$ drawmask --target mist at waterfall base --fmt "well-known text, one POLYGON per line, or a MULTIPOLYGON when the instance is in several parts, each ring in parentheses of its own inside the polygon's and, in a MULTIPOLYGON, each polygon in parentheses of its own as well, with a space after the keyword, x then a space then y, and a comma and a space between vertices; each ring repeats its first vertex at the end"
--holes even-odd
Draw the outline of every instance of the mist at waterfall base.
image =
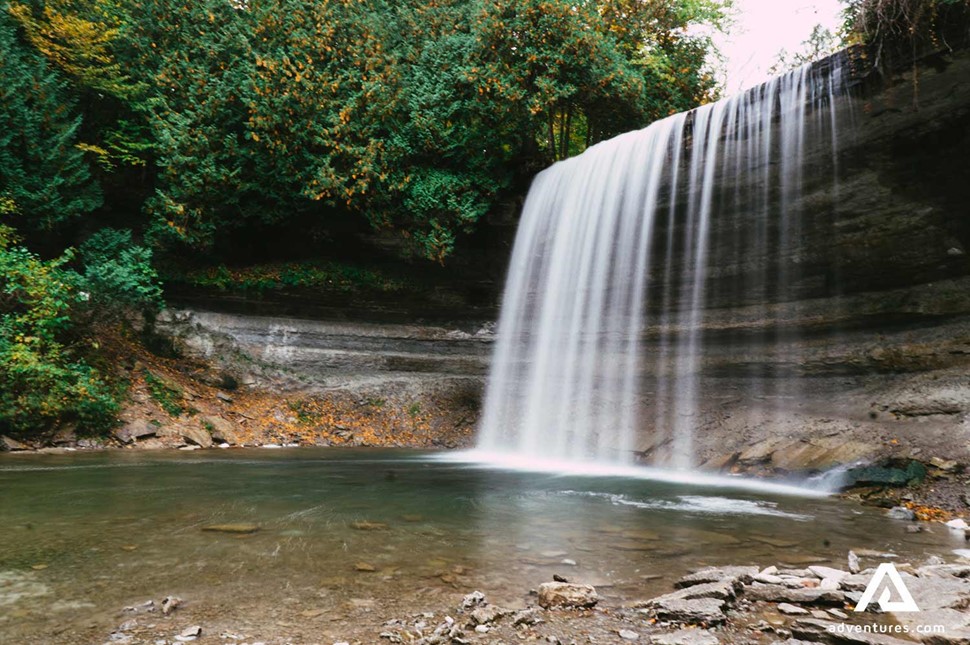
MULTIPOLYGON (((525 203, 509 269, 476 450, 456 457, 501 467, 660 478, 716 485, 725 479, 695 472, 694 440, 700 416, 704 313, 715 294, 759 307, 795 299, 790 292, 799 279, 798 246, 807 213, 798 200, 805 172, 806 151, 823 151, 829 167, 810 171, 830 173, 833 190, 837 191, 837 102, 844 89, 839 66, 805 66, 742 94, 658 121, 646 128, 595 145, 577 157, 556 164, 537 176, 525 203), (664 449, 649 469, 634 465, 640 437, 664 449), (711 257, 713 231, 732 237, 718 257, 711 257), (709 275, 721 273, 723 278, 711 285, 709 275), (652 330, 650 348, 643 342, 648 330, 652 330), (648 377, 653 390, 644 392, 648 377)), ((798 379, 764 371, 749 379, 739 396, 798 396, 798 379)))

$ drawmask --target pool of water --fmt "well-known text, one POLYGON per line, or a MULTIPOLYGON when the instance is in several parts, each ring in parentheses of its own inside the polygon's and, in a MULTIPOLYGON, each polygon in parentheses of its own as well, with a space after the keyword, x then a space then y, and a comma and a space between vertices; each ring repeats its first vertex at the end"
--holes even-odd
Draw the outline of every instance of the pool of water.
POLYGON ((596 585, 609 603, 619 604, 669 590, 672 582, 690 569, 707 564, 804 564, 828 562, 841 566, 849 549, 893 552, 912 561, 956 548, 945 531, 909 535, 903 523, 887 520, 882 512, 831 498, 784 489, 761 491, 723 481, 671 482, 653 478, 568 475, 487 468, 419 452, 299 448, 294 450, 249 450, 148 453, 120 452, 0 456, 0 642, 104 642, 111 627, 124 620, 123 606, 176 594, 214 620, 255 628, 269 620, 280 630, 323 619, 337 629, 364 609, 378 621, 432 606, 447 597, 479 589, 503 605, 525 606, 528 591, 557 574, 596 585), (256 524, 260 530, 248 535, 202 530, 218 524, 256 524))

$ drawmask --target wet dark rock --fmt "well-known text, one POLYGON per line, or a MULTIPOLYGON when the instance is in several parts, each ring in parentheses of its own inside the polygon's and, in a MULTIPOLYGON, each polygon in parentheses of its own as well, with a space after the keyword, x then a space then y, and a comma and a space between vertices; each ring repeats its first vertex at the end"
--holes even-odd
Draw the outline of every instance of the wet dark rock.
POLYGON ((538 604, 545 609, 554 607, 571 608, 589 608, 595 606, 600 599, 594 587, 589 585, 555 582, 540 584, 538 591, 538 604))
POLYGON ((912 459, 906 466, 882 465, 864 466, 848 470, 845 475, 845 487, 882 485, 883 486, 904 486, 920 482, 926 477, 927 471, 923 464, 912 459))

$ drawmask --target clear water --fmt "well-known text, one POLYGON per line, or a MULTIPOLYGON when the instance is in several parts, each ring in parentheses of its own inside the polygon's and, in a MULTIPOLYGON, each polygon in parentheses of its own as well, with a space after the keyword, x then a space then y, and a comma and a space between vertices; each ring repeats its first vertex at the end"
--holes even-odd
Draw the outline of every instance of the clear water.
POLYGON ((188 602, 171 620, 173 628, 188 620, 205 625, 209 633, 225 629, 281 642, 329 642, 358 632, 373 635, 383 620, 453 605, 462 594, 478 588, 502 605, 525 606, 528 590, 558 574, 594 584, 612 605, 670 590, 671 582, 689 569, 708 564, 842 563, 849 548, 894 552, 915 561, 930 553, 945 554, 955 547, 944 532, 911 535, 879 512, 832 499, 625 477, 560 475, 474 467, 424 453, 304 449, 150 453, 108 452, 94 454, 0 455, 0 642, 99 643, 125 618, 122 607, 175 593, 188 602), (260 524, 260 532, 242 536, 201 531, 206 525, 242 522, 260 524), (385 530, 359 530, 354 522, 386 523, 385 530), (374 566, 375 572, 356 571, 358 562, 374 566))

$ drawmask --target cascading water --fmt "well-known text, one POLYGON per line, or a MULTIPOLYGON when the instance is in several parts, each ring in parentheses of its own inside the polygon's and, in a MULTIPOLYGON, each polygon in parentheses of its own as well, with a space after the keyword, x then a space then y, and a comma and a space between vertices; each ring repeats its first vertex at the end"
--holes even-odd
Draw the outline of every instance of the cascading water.
POLYGON ((524 208, 511 261, 498 329, 498 340, 486 394, 478 450, 492 458, 633 463, 636 437, 654 435, 669 443, 668 465, 683 469, 693 466, 693 435, 698 424, 704 312, 710 298, 711 250, 712 223, 720 235, 730 235, 731 257, 713 258, 714 262, 740 264, 772 256, 790 258, 774 267, 766 261, 734 280, 730 287, 752 302, 782 301, 797 278, 797 248, 803 208, 798 202, 807 142, 820 145, 835 131, 835 95, 842 91, 839 70, 804 67, 742 94, 668 118, 594 146, 581 155, 550 167, 535 178, 524 208), (656 328, 654 350, 644 353, 646 329, 656 328), (656 374, 653 391, 643 392, 644 371, 656 374), (731 217, 746 218, 744 226, 726 221, 731 217))

